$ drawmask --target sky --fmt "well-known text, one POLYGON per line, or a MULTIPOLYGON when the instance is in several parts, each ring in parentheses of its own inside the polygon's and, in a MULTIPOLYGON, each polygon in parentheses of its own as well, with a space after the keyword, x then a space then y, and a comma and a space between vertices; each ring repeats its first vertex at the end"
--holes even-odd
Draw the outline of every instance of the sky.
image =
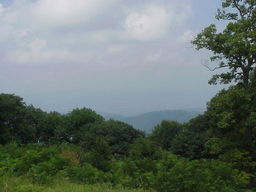
POLYGON ((126 115, 163 110, 205 108, 208 101, 223 87, 208 85, 208 80, 214 74, 202 65, 209 62, 209 51, 197 51, 190 42, 205 27, 213 23, 219 23, 215 18, 216 11, 222 0, 215 1, 211 0, 0 0, 0 92, 16 94, 22 97, 27 104, 31 104, 44 110, 51 111, 68 112, 75 108, 87 107, 100 112, 116 113, 126 115))

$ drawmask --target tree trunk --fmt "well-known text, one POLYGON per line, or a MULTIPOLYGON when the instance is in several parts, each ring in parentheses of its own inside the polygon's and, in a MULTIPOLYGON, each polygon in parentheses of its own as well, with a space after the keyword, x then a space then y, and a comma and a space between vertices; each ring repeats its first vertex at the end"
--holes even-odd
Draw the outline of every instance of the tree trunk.
POLYGON ((250 69, 248 68, 244 68, 242 69, 243 73, 243 84, 246 89, 249 87, 249 77, 250 69))

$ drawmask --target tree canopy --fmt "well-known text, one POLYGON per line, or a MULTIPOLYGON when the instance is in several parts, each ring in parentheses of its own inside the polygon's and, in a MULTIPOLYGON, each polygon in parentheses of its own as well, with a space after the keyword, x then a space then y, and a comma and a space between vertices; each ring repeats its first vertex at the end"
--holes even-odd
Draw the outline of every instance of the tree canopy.
POLYGON ((221 20, 228 21, 228 22, 224 29, 220 33, 217 28, 214 24, 207 27, 200 33, 197 36, 192 42, 198 50, 204 48, 210 50, 214 55, 210 58, 212 62, 218 62, 217 66, 210 69, 213 70, 223 68, 229 69, 219 74, 214 75, 209 82, 211 84, 215 84, 219 82, 226 84, 232 82, 232 81, 242 83, 246 87, 248 87, 250 82, 250 74, 255 67, 256 63, 256 0, 223 0, 222 4, 222 8, 217 11, 216 19, 221 20))

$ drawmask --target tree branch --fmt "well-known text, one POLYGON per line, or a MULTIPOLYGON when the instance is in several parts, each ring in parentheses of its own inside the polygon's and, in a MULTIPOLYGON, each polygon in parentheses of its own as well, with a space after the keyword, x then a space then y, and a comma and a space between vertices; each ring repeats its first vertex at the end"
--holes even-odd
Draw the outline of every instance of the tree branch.
POLYGON ((240 1, 236 0, 233 2, 235 7, 238 11, 241 18, 244 19, 244 13, 243 15, 241 8, 240 10, 239 3, 238 2, 240 1))
POLYGON ((218 69, 228 67, 229 65, 218 66, 213 68, 210 68, 208 63, 207 65, 205 61, 204 63, 201 64, 209 70, 212 71, 214 71, 218 69))

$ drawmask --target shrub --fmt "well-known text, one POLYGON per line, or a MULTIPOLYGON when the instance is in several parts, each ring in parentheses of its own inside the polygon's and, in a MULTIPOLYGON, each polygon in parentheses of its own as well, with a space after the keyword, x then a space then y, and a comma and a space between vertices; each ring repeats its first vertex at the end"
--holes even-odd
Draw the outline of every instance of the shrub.
POLYGON ((67 175, 71 180, 80 182, 88 184, 94 184, 100 182, 100 183, 104 181, 104 172, 98 170, 98 169, 87 163, 86 162, 83 166, 79 167, 68 167, 66 171, 67 173, 67 175))
POLYGON ((68 163, 67 159, 64 158, 60 156, 56 156, 54 157, 53 157, 47 161, 46 161, 33 165, 32 166, 29 171, 28 174, 33 180, 34 182, 43 183, 48 183, 51 176, 55 175, 59 172, 57 171, 63 170, 68 163))
POLYGON ((223 192, 243 192, 242 188, 249 182, 249 178, 247 174, 234 169, 228 164, 220 161, 214 160, 196 160, 190 161, 183 159, 179 159, 173 156, 168 159, 163 161, 158 164, 158 171, 153 188, 158 191, 165 192, 223 192))

